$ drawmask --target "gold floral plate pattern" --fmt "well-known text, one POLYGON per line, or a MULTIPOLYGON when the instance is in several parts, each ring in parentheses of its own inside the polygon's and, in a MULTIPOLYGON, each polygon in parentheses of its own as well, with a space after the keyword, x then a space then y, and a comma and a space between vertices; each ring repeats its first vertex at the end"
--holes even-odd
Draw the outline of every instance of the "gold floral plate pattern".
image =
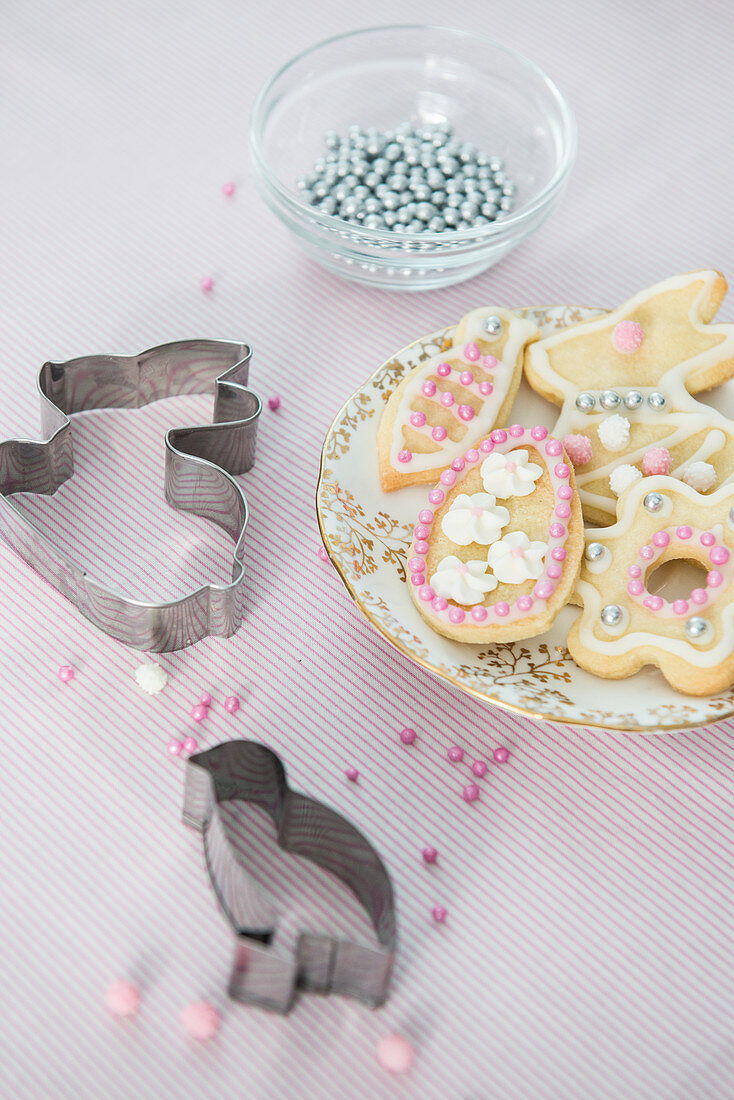
MULTIPOLYGON (((602 680, 580 669, 571 658, 565 645, 569 627, 579 609, 565 607, 548 633, 521 642, 479 646, 456 643, 433 632, 416 611, 406 587, 406 558, 415 517, 426 499, 427 487, 411 487, 386 495, 379 486, 375 432, 387 398, 404 375, 422 361, 451 345, 453 326, 412 343, 376 370, 339 412, 327 434, 322 451, 317 506, 320 529, 327 553, 358 608, 383 636, 413 662, 485 702, 539 720, 624 731, 654 733, 706 725, 734 715, 734 689, 699 699, 674 692, 655 669, 645 669, 625 681, 602 680)), ((538 323, 544 336, 605 311, 583 307, 558 306, 517 310, 538 323)), ((534 393, 523 380, 509 422, 553 426, 558 411, 534 393)), ((717 406, 730 416, 732 397, 725 386, 713 392, 717 406)))

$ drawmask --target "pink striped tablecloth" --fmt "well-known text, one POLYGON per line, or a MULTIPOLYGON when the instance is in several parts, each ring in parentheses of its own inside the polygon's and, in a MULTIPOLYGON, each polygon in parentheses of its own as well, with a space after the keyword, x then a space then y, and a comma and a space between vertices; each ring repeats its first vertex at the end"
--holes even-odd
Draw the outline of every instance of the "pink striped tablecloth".
MULTIPOLYGON (((257 467, 243 481, 254 512, 247 550, 249 617, 240 634, 161 659, 171 680, 162 696, 145 698, 132 679, 140 655, 100 635, 2 545, 0 552, 3 781, 0 912, 0 1096, 33 1100, 415 1098, 421 1100, 723 1100, 734 1095, 732 1008, 732 724, 657 739, 538 725, 483 707, 409 665, 367 626, 317 552, 314 494, 321 440, 334 412, 364 377, 395 348, 480 304, 610 303, 670 274, 709 264, 734 274, 734 222, 730 213, 733 8, 725 3, 541 2, 421 1, 274 3, 8 0, 0 13, 1 255, 0 437, 39 434, 35 373, 41 362, 97 351, 132 351, 192 334, 246 339, 254 345, 253 381, 263 396, 280 393, 281 410, 263 415, 257 467), (403 20, 473 26, 531 54, 560 82, 578 117, 581 153, 563 205, 543 229, 499 267, 463 287, 416 296, 391 296, 343 285, 311 266, 255 195, 246 152, 247 116, 256 88, 286 58, 321 37, 360 25, 403 20), (167 757, 166 743, 193 731, 205 747, 236 735, 260 740, 282 753, 294 784, 346 813, 374 841, 391 871, 398 899, 401 942, 392 997, 379 1012, 341 998, 303 997, 288 1019, 229 1003, 224 995, 232 945, 205 876, 200 839, 180 824, 183 761, 167 757), (209 998, 224 1014, 220 1035, 208 1046, 185 1041, 178 1017, 186 1003, 209 998), (376 1064, 375 1044, 391 1030, 407 1035, 417 1051, 411 1074, 392 1079, 376 1064), (139 982, 144 1002, 136 1022, 120 1025, 104 1009, 104 990, 120 976, 139 982), (497 744, 510 748, 509 763, 491 766, 476 803, 461 800, 470 760, 488 759, 497 744), (188 710, 204 688, 215 696, 209 719, 194 731, 188 710), (222 699, 235 692, 244 702, 235 718, 223 713, 222 699), (396 739, 405 724, 419 730, 412 748, 396 739), (440 852, 435 868, 421 865, 426 843, 440 852), (451 743, 467 750, 463 765, 447 761, 451 743), (56 678, 66 662, 78 670, 70 686, 56 678), (435 903, 449 910, 444 926, 430 921, 435 903), (361 771, 356 785, 343 778, 350 763, 361 771), (230 201, 219 190, 231 178, 238 186, 230 201)), ((190 398, 131 413, 87 415, 77 423, 78 476, 52 499, 28 502, 39 523, 94 570, 112 575, 133 594, 171 596, 228 573, 229 546, 204 524, 172 514, 160 501, 164 428, 209 413, 206 399, 190 398)))

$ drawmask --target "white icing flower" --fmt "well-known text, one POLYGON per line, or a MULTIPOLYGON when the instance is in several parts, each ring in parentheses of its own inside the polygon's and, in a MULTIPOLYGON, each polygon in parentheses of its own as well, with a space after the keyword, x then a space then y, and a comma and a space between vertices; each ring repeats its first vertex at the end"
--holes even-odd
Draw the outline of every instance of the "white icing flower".
POLYGON ((682 474, 682 480, 695 490, 699 492, 706 492, 716 484, 717 476, 714 466, 704 461, 695 461, 685 468, 682 474))
POLYGON ((542 467, 528 460, 528 450, 513 450, 506 454, 494 453, 489 455, 482 464, 480 472, 486 492, 500 498, 506 498, 512 496, 523 496, 532 493, 535 487, 534 483, 543 473, 542 467))
POLYGON ((609 477, 609 484, 611 490, 618 498, 624 490, 643 476, 640 470, 632 464, 622 464, 614 469, 609 477))
POLYGON ((598 428, 598 437, 604 448, 609 451, 621 451, 628 445, 630 437, 630 423, 628 419, 618 414, 614 414, 600 421, 598 428))
POLYGON ((454 499, 448 512, 444 514, 441 524, 443 533, 453 542, 464 547, 474 542, 484 544, 490 544, 499 538, 502 529, 509 521, 509 511, 501 506, 497 506, 495 497, 486 493, 476 493, 472 495, 460 494, 454 499))
POLYGON ((440 560, 436 571, 430 579, 430 584, 436 595, 466 605, 473 605, 482 602, 485 594, 497 587, 497 579, 487 572, 488 562, 480 560, 461 561, 457 556, 450 555, 440 560))
POLYGON ((156 694, 164 689, 168 681, 168 677, 165 671, 161 666, 154 662, 145 662, 136 669, 134 674, 137 683, 143 692, 150 695, 156 694))
POLYGON ((507 534, 499 541, 490 546, 488 552, 488 562, 498 580, 504 583, 518 584, 528 579, 537 579, 543 571, 543 561, 548 549, 547 544, 541 541, 530 541, 525 532, 515 531, 507 534))

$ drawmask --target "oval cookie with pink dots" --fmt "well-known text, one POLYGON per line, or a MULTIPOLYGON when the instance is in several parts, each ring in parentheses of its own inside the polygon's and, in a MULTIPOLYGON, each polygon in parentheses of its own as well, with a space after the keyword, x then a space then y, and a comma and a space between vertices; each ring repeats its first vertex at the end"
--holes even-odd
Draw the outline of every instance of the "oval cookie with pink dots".
POLYGON ((451 461, 479 442, 498 424, 505 422, 518 389, 526 345, 538 337, 537 325, 504 309, 482 307, 466 315, 456 328, 452 345, 414 368, 401 382, 389 398, 378 428, 377 442, 381 485, 386 492, 416 483, 432 484, 451 461))
POLYGON ((522 639, 545 632, 569 599, 579 572, 584 544, 582 515, 573 472, 561 444, 540 425, 530 429, 515 424, 507 429, 496 429, 444 469, 418 517, 408 560, 409 586, 417 609, 434 630, 454 640, 477 643, 522 639))
POLYGON ((603 678, 625 678, 648 664, 657 666, 673 688, 690 695, 706 695, 725 689, 734 682, 734 485, 725 486, 706 496, 672 476, 654 475, 636 481, 623 492, 617 504, 617 522, 612 526, 586 531, 587 544, 576 593, 584 608, 569 632, 568 647, 575 661, 583 668, 603 678), (659 589, 654 576, 660 565, 681 560, 699 566, 700 580, 679 591, 670 588, 670 579, 659 589))

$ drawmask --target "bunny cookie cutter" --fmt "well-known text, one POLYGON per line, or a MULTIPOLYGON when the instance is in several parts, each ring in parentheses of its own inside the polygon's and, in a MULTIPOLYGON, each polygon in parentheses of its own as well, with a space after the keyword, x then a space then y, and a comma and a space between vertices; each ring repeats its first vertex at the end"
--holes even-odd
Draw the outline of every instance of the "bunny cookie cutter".
POLYGON ((241 626, 244 610, 244 536, 248 518, 248 502, 234 477, 250 469, 254 462, 257 423, 262 408, 259 397, 247 388, 251 348, 242 342, 196 339, 164 344, 135 355, 91 355, 63 362, 46 362, 37 377, 45 441, 14 439, 0 443, 0 535, 20 557, 77 607, 84 616, 105 633, 134 648, 154 652, 171 652, 191 645, 210 635, 229 637, 241 626), (222 528, 234 541, 232 582, 207 585, 169 602, 148 602, 123 596, 108 582, 93 578, 40 531, 12 500, 13 493, 53 494, 74 472, 72 414, 92 410, 141 407, 164 397, 214 392, 213 424, 170 429, 165 436, 165 498, 172 507, 201 516, 222 528))
POLYGON ((228 993, 235 1000, 285 1013, 292 1007, 297 989, 322 993, 334 992, 355 997, 375 1007, 387 999, 397 942, 394 896, 387 869, 367 838, 344 818, 324 804, 290 789, 281 759, 270 749, 253 741, 233 740, 189 757, 186 767, 183 821, 202 833, 206 864, 217 899, 235 935, 235 957, 228 993), (220 805, 237 800, 263 808, 275 826, 279 848, 292 855, 305 857, 342 881, 354 894, 370 919, 377 941, 371 944, 321 933, 299 932, 293 951, 287 951, 277 942, 278 913, 267 893, 250 870, 249 852, 234 845, 219 814, 220 805))

